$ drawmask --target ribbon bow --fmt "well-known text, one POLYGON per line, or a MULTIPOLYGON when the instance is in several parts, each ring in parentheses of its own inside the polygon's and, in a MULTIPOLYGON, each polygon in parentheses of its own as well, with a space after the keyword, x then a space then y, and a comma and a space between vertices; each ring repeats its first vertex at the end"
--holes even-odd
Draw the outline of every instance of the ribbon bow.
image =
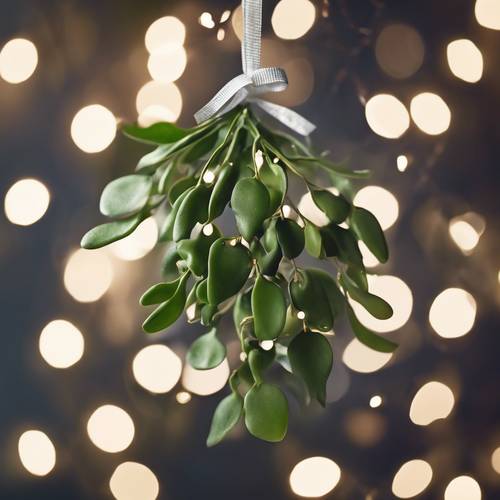
POLYGON ((262 0, 242 0, 244 32, 242 44, 242 61, 243 73, 234 78, 221 88, 217 94, 203 107, 194 114, 196 122, 201 123, 215 116, 221 115, 233 109, 243 102, 251 102, 258 106, 283 124, 302 135, 307 136, 315 129, 314 125, 296 112, 283 106, 260 99, 257 95, 271 91, 276 92, 284 91, 288 84, 287 75, 283 69, 276 67, 260 68, 261 43, 262 11, 262 0))

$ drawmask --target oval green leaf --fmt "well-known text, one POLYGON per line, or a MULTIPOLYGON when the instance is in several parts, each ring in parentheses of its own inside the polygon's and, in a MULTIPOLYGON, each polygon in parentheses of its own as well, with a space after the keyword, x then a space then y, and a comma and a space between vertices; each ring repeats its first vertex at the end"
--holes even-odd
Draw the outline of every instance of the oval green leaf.
POLYGON ((253 289, 251 298, 254 321, 255 336, 260 340, 272 340, 278 337, 282 331, 285 323, 286 315, 286 302, 284 294, 281 287, 259 274, 257 278, 253 289))
POLYGON ((172 204, 174 204, 178 197, 188 189, 195 185, 197 181, 193 174, 192 176, 183 177, 177 180, 171 187, 168 193, 168 201, 172 204))
POLYGON ((171 123, 165 122, 156 123, 148 127, 144 128, 134 124, 125 125, 122 130, 125 135, 140 142, 154 144, 165 144, 175 142, 181 139, 190 133, 191 131, 182 129, 171 123))
POLYGON ((389 255, 388 248, 383 231, 378 221, 373 214, 364 208, 354 207, 350 219, 351 226, 358 237, 363 241, 379 262, 384 263, 388 260, 389 255))
POLYGON ((266 156, 263 164, 259 171, 259 176, 269 192, 270 203, 268 215, 270 216, 274 214, 282 204, 286 195, 288 182, 286 174, 283 168, 279 165, 274 163, 266 156))
POLYGON ((151 287, 141 296, 140 301, 141 305, 146 306, 158 304, 165 302, 171 298, 179 287, 180 278, 175 280, 170 282, 156 284, 151 287))
POLYGON ((304 235, 305 237, 305 246, 306 250, 312 257, 319 258, 321 257, 322 247, 322 241, 320 232, 318 228, 313 224, 307 221, 305 223, 304 235))
POLYGON ((347 200, 341 195, 336 195, 327 190, 312 190, 311 193, 312 199, 319 209, 323 211, 331 222, 338 224, 342 223, 347 217, 351 209, 351 206, 347 200))
POLYGON ((217 339, 217 330, 214 328, 207 333, 201 336, 193 342, 187 353, 186 358, 187 362, 194 368, 198 370, 206 370, 214 368, 222 363, 226 356, 226 347, 217 339))
POLYGON ((277 237, 284 256, 290 259, 298 257, 304 248, 305 240, 303 229, 294 221, 290 219, 279 219, 276 224, 277 237))
POLYGON ((82 248, 89 249, 95 249, 100 248, 125 237, 132 233, 137 227, 143 219, 142 215, 138 215, 127 219, 116 221, 100 225, 88 231, 83 237, 80 244, 82 248))
POLYGON ((220 401, 214 413, 212 420, 209 434, 207 440, 207 446, 210 447, 214 446, 221 442, 225 437, 238 422, 242 414, 243 408, 243 399, 239 394, 233 393, 220 401))
POLYGON ((238 167, 234 163, 230 163, 225 166, 218 176, 210 199, 208 213, 208 220, 211 221, 220 216, 229 202, 230 201, 232 192, 238 177, 238 167))
POLYGON ((208 214, 208 205, 210 194, 210 189, 204 185, 198 185, 190 190, 186 196, 182 201, 180 205, 174 222, 173 231, 173 238, 175 242, 183 239, 189 238, 192 230, 197 222, 203 223, 207 220, 208 214))

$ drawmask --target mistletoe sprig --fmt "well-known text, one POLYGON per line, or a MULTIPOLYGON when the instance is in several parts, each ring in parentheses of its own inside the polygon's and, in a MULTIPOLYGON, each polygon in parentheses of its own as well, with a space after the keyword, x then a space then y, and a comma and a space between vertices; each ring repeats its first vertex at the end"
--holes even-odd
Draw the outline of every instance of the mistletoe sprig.
POLYGON ((144 330, 150 334, 167 329, 190 307, 189 322, 199 322, 209 330, 190 346, 186 359, 195 369, 206 370, 218 366, 226 358, 226 348, 219 338, 219 326, 222 316, 232 310, 235 327, 244 354, 242 364, 232 372, 228 383, 232 393, 221 401, 215 411, 207 441, 208 447, 219 443, 243 416, 248 432, 261 439, 274 442, 284 439, 288 424, 288 401, 282 390, 268 380, 267 370, 276 362, 303 381, 309 395, 324 406, 326 402, 326 383, 332 367, 332 350, 329 342, 322 334, 330 331, 338 317, 345 312, 356 337, 367 346, 380 352, 392 352, 397 345, 365 328, 356 317, 347 297, 358 302, 377 319, 388 319, 392 314, 391 306, 381 298, 370 293, 358 241, 362 240, 381 263, 388 259, 388 250, 382 229, 373 214, 350 201, 349 178, 366 177, 367 171, 352 171, 321 156, 314 156, 308 147, 294 137, 271 130, 259 122, 246 105, 186 131, 168 123, 159 123, 143 129, 134 125, 125 126, 124 133, 137 141, 158 145, 155 150, 140 159, 135 173, 114 180, 105 187, 100 202, 100 212, 114 221, 95 227, 82 238, 82 247, 93 250, 130 235, 143 220, 159 210, 167 212, 158 240, 167 245, 163 266, 164 281, 153 286, 141 297, 141 305, 157 307, 143 323, 144 330), (310 193, 313 201, 331 222, 320 228, 300 213, 288 196, 288 179, 296 176, 310 193), (315 258, 329 261, 334 265, 335 275, 319 269, 297 267, 295 260, 304 250, 315 258), (224 235, 215 223, 228 206, 232 209, 239 234, 224 235), (336 182, 340 195, 315 185, 311 175, 320 170, 327 171, 336 182), (284 205, 294 208, 294 218, 285 216, 284 205), (263 341, 273 341, 270 351, 261 347, 263 341))

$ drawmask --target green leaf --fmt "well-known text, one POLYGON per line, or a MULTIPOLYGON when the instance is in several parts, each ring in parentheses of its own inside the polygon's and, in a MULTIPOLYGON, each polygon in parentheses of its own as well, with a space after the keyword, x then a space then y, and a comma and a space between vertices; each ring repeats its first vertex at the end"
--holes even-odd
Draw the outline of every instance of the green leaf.
POLYGON ((294 221, 290 219, 279 219, 276 224, 277 237, 284 256, 290 259, 298 257, 304 248, 305 240, 303 229, 294 221))
POLYGON ((149 176, 141 175, 128 175, 111 181, 103 190, 100 200, 100 210, 103 215, 110 217, 121 217, 130 215, 141 211, 147 203, 152 189, 152 180, 149 176))
POLYGON ((159 177, 157 191, 162 194, 166 194, 170 188, 175 179, 178 174, 178 170, 177 170, 175 162, 168 162, 160 168, 163 168, 159 177))
POLYGON ((319 333, 308 332, 304 332, 299 334, 293 339, 288 348, 288 355, 293 373, 299 376, 305 383, 308 389, 310 396, 316 398, 321 405, 325 407, 326 401, 326 384, 332 368, 333 358, 331 347, 327 339, 319 333))
POLYGON ((311 190, 311 195, 314 202, 320 210, 324 212, 330 221, 336 224, 340 224, 346 219, 350 212, 351 206, 347 200, 341 195, 336 195, 327 190, 311 190))
POLYGON ((211 221, 220 216, 223 212, 226 206, 230 202, 232 192, 238 177, 238 167, 234 164, 229 163, 225 166, 219 174, 214 186, 210 199, 208 213, 208 220, 211 221))
POLYGON ((233 393, 221 400, 216 409, 213 416, 210 431, 207 440, 207 446, 210 447, 214 446, 223 440, 225 437, 237 423, 242 415, 243 407, 243 399, 239 394, 233 393))
POLYGON ((379 352, 390 353, 394 351, 398 346, 397 344, 387 339, 376 334, 360 323, 351 307, 348 304, 347 309, 348 318, 353 331, 357 339, 362 343, 368 347, 379 352))
POLYGON ((210 247, 221 235, 219 229, 213 224, 213 232, 208 236, 202 231, 193 239, 188 239, 182 240, 177 243, 178 254, 185 260, 190 270, 197 276, 206 276, 208 269, 208 258, 210 247))
POLYGON ((366 270, 363 268, 361 268, 350 266, 347 269, 346 273, 356 285, 359 288, 363 290, 368 291, 368 283, 366 275, 366 270))
POLYGON ((164 242, 173 240, 173 235, 174 227, 178 212, 181 205, 184 200, 191 191, 195 189, 194 187, 189 188, 180 195, 172 206, 170 211, 167 215, 163 223, 162 228, 160 232, 159 241, 164 242))
POLYGON ((175 244, 171 244, 167 249, 164 255, 161 266, 161 274, 164 279, 169 280, 174 280, 178 276, 179 270, 176 264, 182 259, 179 255, 175 244))
POLYGON ((180 195, 193 186, 197 183, 197 179, 193 175, 178 179, 171 187, 168 193, 168 201, 173 205, 180 195))
POLYGON ((132 233, 137 227, 143 219, 143 216, 139 214, 131 218, 112 222, 100 225, 88 231, 83 237, 81 241, 81 247, 87 249, 95 249, 100 248, 125 237, 132 233))
POLYGON ((383 320, 389 319, 393 314, 393 310, 390 304, 383 299, 364 290, 357 287, 355 283, 346 275, 343 275, 340 279, 341 283, 347 290, 351 298, 362 305, 371 315, 378 319, 383 320))
POLYGON ((364 208, 354 207, 350 219, 351 226, 358 237, 363 241, 379 262, 384 263, 388 260, 389 252, 383 231, 378 221, 373 214, 364 208))
POLYGON ((140 301, 141 305, 145 306, 159 304, 168 300, 174 295, 178 288, 181 277, 175 280, 170 282, 156 284, 151 287, 141 296, 140 301))
POLYGON ((244 294, 239 294, 236 300, 235 304, 233 308, 233 320, 236 330, 241 337, 242 321, 252 316, 251 301, 251 292, 248 292, 244 294))
POLYGON ((209 253, 207 293, 210 304, 219 304, 228 298, 239 292, 247 280, 252 268, 252 260, 248 249, 240 243, 231 244, 229 240, 221 238, 214 243, 211 247, 209 253))
POLYGON ((335 243, 339 258, 343 262, 351 266, 364 269, 362 255, 359 249, 358 242, 353 234, 350 230, 338 226, 334 224, 329 224, 324 230, 328 232, 332 237, 335 243))
POLYGON ((286 317, 286 303, 282 288, 259 274, 257 277, 252 293, 252 308, 254 319, 255 336, 260 340, 272 340, 278 337, 283 329, 286 317))
POLYGON ((208 303, 207 290, 207 281, 208 281, 205 277, 198 285, 196 289, 196 297, 198 301, 204 304, 208 303))
POLYGON ((270 198, 267 189, 261 182, 254 178, 246 178, 238 181, 234 188, 231 198, 231 205, 235 216, 238 229, 245 240, 250 242, 262 226, 264 220, 268 217, 269 213, 270 198))
POLYGON ((212 304, 207 304, 202 306, 201 311, 201 324, 204 326, 212 326, 215 321, 214 320, 215 315, 217 314, 218 310, 217 306, 212 304))
POLYGON ((275 352, 274 348, 271 350, 266 351, 260 348, 255 348, 250 351, 248 355, 248 361, 251 372, 254 379, 257 384, 263 383, 262 376, 265 370, 271 366, 275 358, 275 352))
POLYGON ((143 323, 143 328, 146 333, 154 333, 167 328, 179 318, 184 309, 186 301, 186 283, 189 276, 189 271, 182 276, 177 289, 173 296, 168 300, 159 306, 143 323))
POLYGON ((175 242, 183 239, 189 238, 192 230, 197 222, 203 223, 207 220, 208 214, 208 205, 210 194, 210 189, 205 185, 198 185, 189 191, 187 195, 182 201, 180 205, 174 222, 173 233, 173 238, 175 242))
POLYGON ((143 128, 134 124, 125 125, 122 130, 125 135, 140 142, 156 144, 164 144, 176 142, 193 131, 182 129, 171 123, 165 122, 154 124, 146 128, 143 128))
POLYGON ((268 215, 273 215, 282 204, 286 195, 288 182, 286 174, 283 168, 279 165, 274 163, 266 156, 263 164, 259 171, 259 177, 269 192, 269 199, 270 199, 268 215))
POLYGON ((206 370, 214 368, 219 365, 224 361, 226 354, 226 347, 217 339, 217 332, 215 328, 212 328, 209 332, 201 336, 193 342, 187 353, 186 358, 187 362, 194 368, 198 370, 206 370))
POLYGON ((219 139, 218 134, 225 131, 225 126, 221 129, 217 128, 208 131, 205 135, 198 139, 186 148, 186 152, 183 154, 182 161, 187 164, 191 164, 208 155, 216 146, 219 139))
POLYGON ((289 337, 294 336, 303 330, 303 321, 297 317, 297 312, 291 304, 287 309, 285 324, 282 332, 282 336, 286 336, 289 337))
POLYGON ((278 442, 283 440, 286 434, 288 425, 288 403, 286 397, 279 388, 270 384, 265 383, 253 386, 247 393, 244 400, 245 423, 248 430, 252 435, 260 439, 271 442, 278 442))
POLYGON ((304 235, 305 237, 305 246, 306 250, 312 257, 319 258, 321 257, 322 245, 322 241, 320 232, 318 228, 313 224, 307 221, 305 223, 304 235))

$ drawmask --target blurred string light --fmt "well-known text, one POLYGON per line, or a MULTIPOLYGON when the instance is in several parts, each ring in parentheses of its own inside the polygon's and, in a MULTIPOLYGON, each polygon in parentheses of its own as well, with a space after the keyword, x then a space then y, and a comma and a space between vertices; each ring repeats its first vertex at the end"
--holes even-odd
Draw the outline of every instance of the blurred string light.
POLYGON ((50 193, 43 183, 35 179, 29 178, 22 179, 14 183, 9 189, 6 194, 4 202, 4 208, 6 216, 10 222, 17 225, 28 226, 38 221, 47 211, 50 201, 50 193))
POLYGON ((274 32, 280 38, 288 40, 295 40, 305 35, 310 30, 314 23, 316 15, 316 9, 313 3, 308 0, 280 0, 273 11, 271 21, 274 32))
POLYGON ((159 494, 159 483, 154 473, 149 468, 142 464, 134 462, 124 462, 117 466, 110 479, 109 485, 111 492, 116 500, 155 500, 159 494))
POLYGON ((66 289, 74 299, 80 302, 93 302, 99 300, 107 291, 112 283, 113 275, 113 270, 110 259, 105 252, 93 250, 77 249, 70 256, 66 264, 64 272, 64 284, 66 289))
POLYGON ((476 83, 481 79, 483 72, 483 57, 481 52, 477 46, 470 40, 466 39, 459 39, 449 43, 447 47, 447 56, 448 64, 452 73, 458 78, 470 83, 476 83))
POLYGON ((147 65, 150 75, 153 80, 169 83, 175 81, 183 75, 187 62, 187 56, 184 47, 176 44, 171 44, 157 49, 150 54, 147 65))
POLYGON ((457 338, 466 335, 473 327, 475 320, 477 306, 473 296, 465 290, 458 288, 448 288, 440 293, 434 300, 429 311, 429 322, 436 333, 443 338, 457 338))
POLYGON ((145 35, 145 45, 149 53, 152 53, 156 50, 172 44, 179 46, 183 45, 185 40, 186 32, 184 24, 177 18, 172 16, 165 16, 154 21, 149 27, 145 35))
POLYGON ((121 240, 115 242, 108 247, 111 253, 120 259, 127 261, 131 261, 139 259, 143 257, 151 251, 156 245, 158 237, 158 229, 156 221, 153 217, 149 217, 142 222, 133 233, 121 240))
POLYGON ((500 474, 500 446, 493 451, 493 452, 491 456, 491 464, 494 471, 498 474, 500 474))
POLYGON ((52 321, 45 326, 40 334, 39 343, 39 349, 42 356, 47 363, 53 367, 62 369, 70 367, 80 360, 84 351, 84 340, 83 336, 78 328, 68 321, 60 319, 52 321))
POLYGON ((190 402, 192 398, 190 393, 185 391, 181 391, 176 394, 176 400, 178 403, 183 405, 188 403, 190 402))
POLYGON ((36 476, 44 476, 50 473, 54 468, 56 461, 56 450, 51 440, 44 432, 37 430, 28 430, 21 435, 18 442, 18 451, 21 462, 27 471, 36 476))
POLYGON ((449 128, 451 121, 451 112, 448 106, 442 98, 436 94, 428 92, 424 92, 413 97, 410 104, 410 110, 411 116, 417 127, 427 134, 432 135, 438 135, 443 133, 449 128))
POLYGON ((187 363, 184 366, 182 377, 182 383, 185 389, 194 394, 205 396, 213 394, 219 391, 225 386, 230 374, 229 365, 226 358, 221 364, 214 368, 206 370, 197 370, 193 368, 187 363))
POLYGON ((378 64, 386 74, 395 78, 401 79, 409 77, 415 73, 421 67, 424 57, 424 45, 421 36, 413 27, 403 24, 393 24, 384 28, 377 38, 375 46, 375 53, 378 64))
POLYGON ((9 40, 0 51, 0 76, 7 82, 13 84, 17 84, 25 81, 31 77, 35 70, 38 63, 38 55, 36 47, 31 41, 20 38, 9 40))
POLYGON ((500 30, 500 2, 497 0, 476 0, 475 7, 475 15, 478 23, 482 26, 487 28, 496 30, 500 30))
POLYGON ((313 498, 319 498, 331 492, 337 485, 341 477, 341 469, 334 461, 328 458, 320 456, 315 456, 303 460, 296 464, 290 474, 289 480, 290 486, 293 492, 300 497, 313 498))
POLYGON ((182 363, 180 359, 171 349, 164 345, 159 344, 155 344, 142 348, 136 355, 132 364, 132 369, 134 377, 139 385, 151 392, 159 394, 169 392, 178 382, 181 376, 182 370, 182 363))
POLYGON ((397 220, 399 213, 399 204, 395 196, 388 190, 378 186, 371 186, 373 185, 364 187, 357 192, 354 198, 353 203, 357 206, 367 209, 374 214, 384 231, 390 228, 397 220))
POLYGON ((375 318, 371 315, 358 303, 350 299, 350 302, 358 318, 366 327, 378 332, 390 332, 398 329, 404 326, 410 317, 413 306, 413 298, 411 290, 405 282, 396 276, 386 275, 368 275, 368 284, 370 292, 381 297, 389 303, 393 309, 393 316, 386 320, 380 320, 375 318))
POLYGON ((385 138, 394 139, 401 137, 407 130, 410 124, 410 118, 407 110, 403 103, 394 96, 387 94, 379 94, 370 98, 367 102, 365 108, 365 116, 368 124, 375 133, 385 138))
POLYGON ((486 224, 482 216, 474 212, 469 212, 451 219, 449 225, 449 234, 452 239, 465 255, 469 255, 477 245, 481 236, 485 229, 486 224))
POLYGON ((444 500, 481 500, 482 496, 480 487, 477 481, 473 478, 469 476, 464 475, 454 478, 447 486, 444 495, 444 500))
POLYGON ((408 157, 405 155, 399 155, 397 158, 397 168, 400 172, 404 172, 407 168, 409 163, 408 157))
POLYGON ((213 29, 216 25, 211 13, 207 12, 203 12, 199 17, 198 20, 199 24, 204 27, 208 29, 213 29))
POLYGON ((71 124, 71 137, 78 148, 87 153, 97 153, 106 149, 113 141, 116 135, 117 123, 116 119, 112 112, 102 105, 94 104, 85 107, 78 111, 74 117, 71 124))
POLYGON ((417 392, 412 400, 409 415, 412 422, 417 425, 422 426, 426 426, 437 420, 447 418, 453 409, 455 403, 455 399, 453 393, 449 387, 443 383, 436 381, 432 381, 423 385, 417 392))
POLYGON ((180 115, 182 108, 182 96, 177 86, 173 83, 161 82, 152 80, 144 85, 138 92, 136 99, 136 108, 139 115, 138 121, 140 126, 147 126, 160 121, 166 121, 175 122, 180 115))
POLYGON ((403 464, 396 473, 392 483, 392 493, 398 498, 412 498, 422 493, 429 485, 432 479, 433 475, 432 467, 426 461, 419 459, 414 459, 403 464))
POLYGON ((377 408, 381 406, 382 404, 382 397, 379 395, 375 395, 370 398, 369 404, 371 408, 377 408))
POLYGON ((389 362, 392 357, 393 353, 384 353, 373 350, 361 343, 358 339, 354 338, 346 347, 343 353, 342 359, 345 365, 352 370, 361 373, 372 373, 382 368, 389 362))
POLYGON ((115 453, 120 452, 128 448, 134 438, 135 430, 133 421, 127 412, 118 406, 106 404, 94 410, 87 423, 87 432, 91 441, 95 446, 104 451, 110 453, 115 453))
POLYGON ((274 341, 272 340, 265 340, 259 342, 259 346, 265 351, 270 351, 274 346, 274 341))

